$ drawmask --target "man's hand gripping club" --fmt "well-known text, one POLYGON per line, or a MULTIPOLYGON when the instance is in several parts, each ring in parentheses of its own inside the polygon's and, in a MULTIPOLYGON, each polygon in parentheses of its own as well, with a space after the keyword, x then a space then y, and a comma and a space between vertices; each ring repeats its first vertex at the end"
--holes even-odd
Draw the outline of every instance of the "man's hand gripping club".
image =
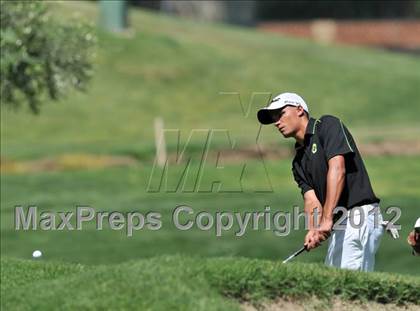
POLYGON ((345 181, 345 160, 343 155, 338 155, 331 158, 328 162, 327 185, 327 190, 325 203, 320 212, 318 211, 321 205, 313 189, 308 191, 304 194, 304 209, 309 218, 309 230, 305 237, 304 244, 308 251, 317 247, 330 236, 333 228, 333 210, 336 207, 343 189, 345 181))

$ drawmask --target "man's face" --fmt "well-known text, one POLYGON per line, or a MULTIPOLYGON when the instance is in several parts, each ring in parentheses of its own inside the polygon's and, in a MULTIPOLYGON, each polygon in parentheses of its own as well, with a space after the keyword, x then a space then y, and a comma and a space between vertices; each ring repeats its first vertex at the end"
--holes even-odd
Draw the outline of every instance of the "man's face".
POLYGON ((299 109, 294 106, 287 106, 275 113, 275 117, 277 120, 274 125, 281 133, 285 138, 293 137, 297 132, 299 128, 300 121, 299 114, 299 109))

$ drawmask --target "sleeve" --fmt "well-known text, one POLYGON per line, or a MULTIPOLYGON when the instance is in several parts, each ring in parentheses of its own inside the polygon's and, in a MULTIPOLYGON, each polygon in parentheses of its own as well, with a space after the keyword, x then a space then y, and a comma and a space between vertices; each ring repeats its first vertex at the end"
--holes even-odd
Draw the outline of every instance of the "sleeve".
POLYGON ((326 155, 327 159, 328 160, 337 155, 353 154, 355 149, 353 139, 347 129, 343 124, 340 119, 330 116, 326 116, 321 119, 321 127, 319 136, 326 155))
POLYGON ((293 165, 292 170, 294 178, 298 186, 301 190, 301 194, 304 195, 304 193, 308 191, 313 189, 309 184, 304 176, 302 171, 297 166, 294 162, 293 165))

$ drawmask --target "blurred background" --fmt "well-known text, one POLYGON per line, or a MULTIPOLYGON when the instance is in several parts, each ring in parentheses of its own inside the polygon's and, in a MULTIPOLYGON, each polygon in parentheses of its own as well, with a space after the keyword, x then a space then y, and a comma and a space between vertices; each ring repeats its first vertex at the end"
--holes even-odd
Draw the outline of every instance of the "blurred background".
MULTIPOLYGON (((35 248, 43 251, 43 259, 95 264, 105 264, 166 254, 183 254, 207 257, 232 256, 279 260, 301 246, 305 231, 292 231, 288 237, 278 237, 270 230, 250 230, 242 237, 236 237, 231 229, 218 238, 213 231, 178 231, 171 222, 172 211, 177 205, 186 204, 196 211, 225 212, 263 211, 268 204, 272 211, 289 211, 295 205, 302 206, 302 198, 290 172, 294 142, 282 139, 272 127, 260 127, 255 117, 257 109, 266 105, 272 95, 287 91, 297 92, 306 100, 314 117, 329 114, 339 116, 351 131, 363 155, 375 192, 381 199, 383 210, 392 205, 402 207, 400 240, 384 236, 377 260, 377 270, 382 271, 418 274, 417 259, 412 256, 405 239, 419 215, 420 190, 420 91, 420 1, 46 1, 33 6, 2 1, 1 202, 1 256, 29 258, 35 248), (156 211, 162 214, 163 227, 160 231, 140 230, 129 239, 123 231, 95 230, 93 223, 82 231, 15 231, 14 226, 15 205, 37 205, 40 211, 75 211, 77 205, 88 205, 98 211, 143 212, 156 211), (188 164, 184 192, 178 186, 188 164), (201 172, 203 154, 207 154, 205 174, 201 172), (195 191, 194 186, 200 177, 202 191, 195 191), (48 20, 57 22, 53 28, 48 20), (167 160, 169 169, 162 168, 167 160)), ((299 261, 322 262, 327 247, 323 246, 301 257, 299 261)))
POLYGON ((248 26, 276 33, 313 39, 322 42, 334 42, 372 46, 418 53, 420 44, 419 32, 420 2, 415 0, 401 1, 309 1, 305 0, 287 1, 167 1, 148 1, 135 0, 128 2, 132 5, 151 9, 174 15, 201 20, 248 26))

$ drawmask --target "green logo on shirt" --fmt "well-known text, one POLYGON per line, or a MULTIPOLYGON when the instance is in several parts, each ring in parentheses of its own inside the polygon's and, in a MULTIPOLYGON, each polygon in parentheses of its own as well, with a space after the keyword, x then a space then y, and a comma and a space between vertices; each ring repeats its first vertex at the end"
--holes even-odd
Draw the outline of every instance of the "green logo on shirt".
POLYGON ((312 152, 314 155, 317 151, 317 147, 316 143, 313 143, 312 148, 312 152))

